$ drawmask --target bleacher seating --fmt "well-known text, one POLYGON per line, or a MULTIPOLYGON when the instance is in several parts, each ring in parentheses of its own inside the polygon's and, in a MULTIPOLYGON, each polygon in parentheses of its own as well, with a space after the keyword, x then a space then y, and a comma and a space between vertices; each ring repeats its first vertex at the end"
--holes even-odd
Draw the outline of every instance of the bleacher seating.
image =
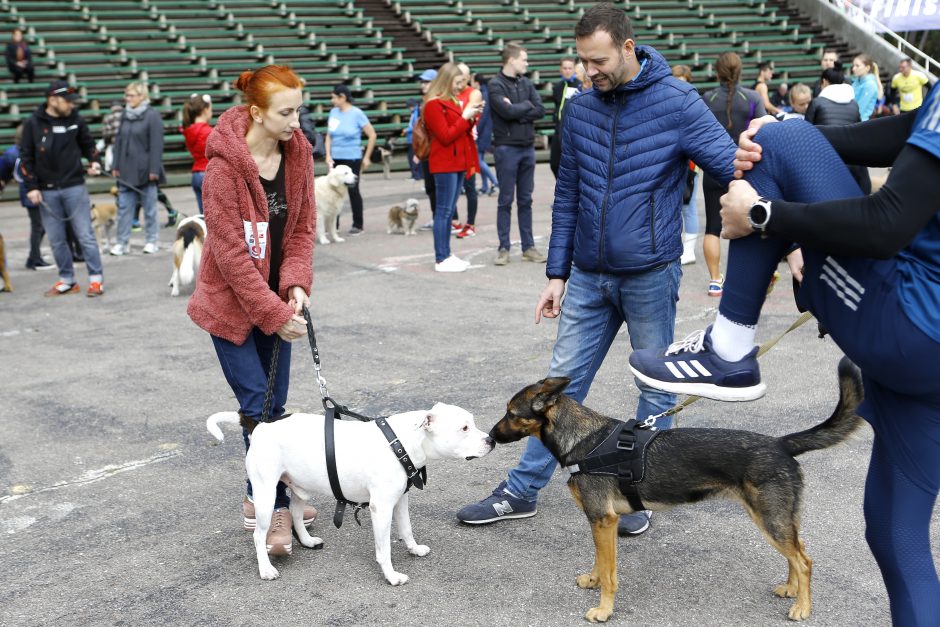
MULTIPOLYGON (((378 12, 395 19, 432 46, 438 59, 450 58, 468 63, 474 71, 493 75, 500 68, 499 53, 506 41, 520 41, 529 49, 530 75, 551 107, 549 95, 561 55, 574 55, 573 27, 590 2, 527 0, 103 0, 0 0, 0 21, 8 30, 17 25, 24 29, 37 68, 35 84, 0 83, 0 145, 9 145, 16 125, 42 101, 43 88, 54 78, 63 78, 79 86, 85 101, 82 112, 98 133, 102 115, 130 81, 143 81, 149 86, 152 103, 162 112, 167 139, 165 161, 169 169, 185 169, 191 163, 178 128, 180 104, 193 92, 211 94, 219 112, 239 99, 231 84, 241 71, 268 63, 289 63, 306 81, 305 98, 321 129, 328 113, 330 87, 343 80, 351 86, 357 105, 364 109, 381 137, 399 133, 408 120, 407 99, 417 96, 416 73, 429 67, 427 54, 400 35, 398 42, 376 25, 378 12)), ((723 50, 735 49, 745 62, 747 83, 754 75, 757 61, 774 60, 780 81, 814 81, 822 48, 834 46, 845 56, 853 52, 778 0, 627 0, 622 3, 633 21, 637 42, 655 46, 671 62, 691 65, 696 86, 703 90, 716 85, 711 64, 723 50)), ((538 128, 543 135, 553 132, 549 115, 538 128)))

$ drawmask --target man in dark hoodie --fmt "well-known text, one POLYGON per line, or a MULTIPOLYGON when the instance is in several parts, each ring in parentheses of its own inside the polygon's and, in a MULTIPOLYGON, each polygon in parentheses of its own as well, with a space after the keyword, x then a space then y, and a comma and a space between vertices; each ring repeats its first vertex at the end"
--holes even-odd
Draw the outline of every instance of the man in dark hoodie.
POLYGON ((498 198, 497 228, 499 240, 499 248, 495 265, 505 265, 509 263, 511 212, 514 192, 516 197, 523 260, 545 263, 546 256, 535 248, 532 227, 532 196, 534 188, 535 156, 533 123, 545 116, 545 110, 538 94, 531 82, 524 75, 528 69, 527 52, 522 46, 511 42, 506 44, 502 52, 503 69, 488 83, 488 108, 492 116, 494 155, 500 190, 498 198))
POLYGON ((72 254, 66 236, 66 226, 69 222, 83 252, 89 276, 87 296, 91 297, 103 295, 103 275, 101 257, 91 223, 89 195, 84 180, 83 156, 89 161, 88 174, 97 176, 101 172, 98 152, 86 122, 75 111, 79 96, 75 88, 64 81, 58 80, 51 83, 46 93, 46 102, 37 109, 24 124, 20 158, 20 172, 26 186, 28 201, 41 207, 43 224, 59 270, 59 281, 47 292, 46 296, 56 296, 80 292, 80 288, 75 279, 72 254))
MULTIPOLYGON (((673 77, 669 64, 652 47, 635 45, 632 27, 623 9, 606 2, 588 8, 575 29, 577 51, 594 88, 571 98, 565 106, 560 167, 553 206, 552 229, 546 273, 549 281, 536 306, 535 319, 561 317, 548 375, 571 378, 566 394, 581 403, 621 327, 625 324, 634 350, 672 342, 681 270, 681 209, 686 172, 691 159, 724 186, 732 179, 735 145, 691 84, 673 77)), ((520 462, 490 496, 457 512, 457 519, 474 525, 535 515, 538 494, 553 474, 558 462, 537 438, 530 438, 520 462)), ((635 417, 640 423, 673 407, 675 396, 638 383, 640 391, 635 417)), ((649 528, 649 511, 622 516, 618 530, 623 535, 637 535, 649 528)), ((671 418, 660 418, 658 428, 671 427, 671 418)))

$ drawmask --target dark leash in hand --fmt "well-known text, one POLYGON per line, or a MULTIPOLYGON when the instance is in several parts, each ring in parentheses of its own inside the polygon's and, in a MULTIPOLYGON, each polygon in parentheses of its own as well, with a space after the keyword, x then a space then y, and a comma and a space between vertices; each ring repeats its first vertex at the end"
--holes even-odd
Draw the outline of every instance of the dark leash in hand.
MULTIPOLYGON (((303 307, 302 313, 305 320, 308 340, 311 350, 323 407, 325 411, 324 426, 324 443, 328 477, 333 494, 337 501, 332 522, 337 528, 341 527, 347 505, 353 506, 354 521, 361 526, 358 512, 369 506, 368 502, 361 503, 347 499, 342 492, 336 467, 334 430, 336 420, 341 420, 344 415, 363 422, 374 422, 386 438, 393 453, 405 471, 407 479, 406 491, 413 486, 422 490, 427 481, 427 472, 425 467, 417 468, 384 416, 370 417, 353 411, 337 402, 329 396, 326 381, 322 375, 321 362, 311 315, 307 307, 303 307)), ((268 371, 268 379, 262 409, 261 422, 270 422, 270 413, 281 343, 281 337, 276 335, 268 371)))

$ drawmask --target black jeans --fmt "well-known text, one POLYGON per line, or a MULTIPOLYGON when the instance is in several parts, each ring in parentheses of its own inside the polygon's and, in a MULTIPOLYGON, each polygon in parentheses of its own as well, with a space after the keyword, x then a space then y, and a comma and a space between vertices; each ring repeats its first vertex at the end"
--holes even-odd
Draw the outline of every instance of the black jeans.
POLYGON ((348 166, 357 177, 357 181, 355 185, 349 186, 348 190, 352 214, 352 228, 363 229, 363 202, 359 187, 359 178, 361 167, 361 160, 344 160, 336 159, 334 162, 334 167, 342 165, 348 166))
POLYGON ((42 221, 40 208, 37 206, 32 207, 26 207, 30 221, 30 248, 27 263, 35 263, 42 260, 40 248, 40 244, 45 232, 42 221))

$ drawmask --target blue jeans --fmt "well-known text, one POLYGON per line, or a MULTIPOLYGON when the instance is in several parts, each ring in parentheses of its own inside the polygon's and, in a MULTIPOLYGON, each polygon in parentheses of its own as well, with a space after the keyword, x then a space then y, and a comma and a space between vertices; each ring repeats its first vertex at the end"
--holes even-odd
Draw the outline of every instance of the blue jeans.
POLYGON ((483 193, 487 193, 489 186, 498 187, 498 180, 490 167, 485 160, 485 151, 478 151, 478 155, 480 164, 481 188, 483 193))
POLYGON ((90 210, 90 201, 87 189, 83 183, 62 189, 50 190, 42 190, 42 221, 58 268, 60 280, 66 283, 75 283, 72 253, 67 240, 67 222, 71 222, 72 230, 82 249, 88 273, 91 280, 101 280, 103 272, 101 257, 91 223, 90 210))
POLYGON ((697 195, 702 186, 702 180, 703 176, 701 173, 697 173, 694 180, 692 194, 689 203, 683 205, 682 210, 683 228, 683 232, 687 234, 697 234, 699 229, 699 222, 697 210, 697 195))
POLYGON ((146 238, 146 243, 158 243, 159 227, 157 212, 157 198, 158 188, 155 181, 142 186, 137 186, 143 193, 134 190, 119 182, 117 242, 126 248, 129 243, 132 225, 132 219, 138 202, 143 206, 145 218, 146 238))
POLYGON ((203 214, 202 188, 205 175, 205 171, 192 173, 192 188, 195 193, 199 215, 203 214))
POLYGON ((495 146, 494 153, 497 176, 500 183, 497 212, 497 228, 500 250, 509 250, 512 202, 515 193, 517 208, 520 237, 523 252, 533 247, 534 243, 532 224, 532 196, 534 188, 534 177, 536 161, 534 147, 503 146, 495 146))
MULTIPOLYGON (((265 335, 255 327, 244 343, 240 346, 216 336, 211 336, 223 373, 239 404, 239 411, 245 415, 256 420, 260 420, 263 408, 263 402, 267 387, 267 380, 274 345, 277 335, 265 335)), ((283 415, 289 386, 291 343, 281 341, 270 411, 270 416, 277 417, 283 415)), ((285 484, 278 482, 275 503, 276 508, 287 507, 289 503, 285 484)), ((246 452, 249 447, 248 430, 242 429, 246 452)), ((250 499, 253 495, 251 482, 246 480, 246 493, 250 499)))
POLYGON ((433 173, 436 190, 436 200, 437 204, 434 214, 433 234, 436 264, 444 261, 451 253, 450 245, 451 229, 451 222, 463 183, 464 172, 433 173))
MULTIPOLYGON (((644 273, 632 275, 613 275, 584 272, 574 266, 568 280, 552 359, 547 376, 565 376, 572 380, 564 393, 578 402, 583 402, 594 378, 622 325, 626 323, 631 345, 635 349, 661 347, 672 343, 681 271, 678 260, 644 273)), ((548 483, 558 462, 537 438, 530 437, 519 464, 508 473, 507 488, 515 495, 526 500, 536 501, 538 491, 548 483)), ((675 396, 653 389, 635 380, 641 394, 634 418, 641 420, 669 409, 675 404, 675 396)), ((657 426, 664 429, 672 426, 672 417, 658 420, 657 426)))

